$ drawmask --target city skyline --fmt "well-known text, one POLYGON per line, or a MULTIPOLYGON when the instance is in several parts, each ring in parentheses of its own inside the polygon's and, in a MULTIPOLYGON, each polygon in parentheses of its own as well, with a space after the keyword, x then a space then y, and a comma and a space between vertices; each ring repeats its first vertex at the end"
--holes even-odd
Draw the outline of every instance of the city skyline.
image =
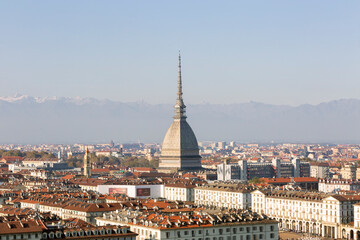
POLYGON ((358 1, 266 1, 220 0, 148 1, 88 0, 66 1, 0 1, 0 102, 0 240, 22 239, 43 240, 50 239, 139 240, 237 240, 334 239, 360 240, 360 93, 360 67, 360 18, 358 1))
POLYGON ((254 101, 270 104, 285 104, 293 106, 304 104, 314 104, 342 98, 360 98, 356 89, 360 88, 358 63, 360 54, 358 23, 360 18, 356 12, 360 4, 356 1, 339 2, 317 1, 290 2, 286 1, 252 3, 240 1, 219 2, 215 1, 170 3, 161 1, 151 2, 117 2, 79 1, 71 3, 38 1, 40 2, 3 2, 0 11, 0 20, 5 23, 0 28, 3 36, 0 43, 1 86, 0 96, 11 96, 18 93, 34 96, 81 97, 91 97, 125 102, 144 101, 153 104, 172 103, 172 97, 176 90, 176 51, 181 50, 185 61, 183 65, 187 81, 184 85, 187 102, 193 104, 208 102, 222 104, 254 101))

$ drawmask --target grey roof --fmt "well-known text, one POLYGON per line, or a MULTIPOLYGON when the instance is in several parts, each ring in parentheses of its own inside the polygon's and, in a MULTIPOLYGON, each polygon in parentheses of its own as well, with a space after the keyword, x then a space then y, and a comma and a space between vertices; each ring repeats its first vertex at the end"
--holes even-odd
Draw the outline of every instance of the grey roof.
POLYGON ((183 155, 181 156, 192 155, 199 155, 199 150, 197 140, 195 135, 193 131, 190 126, 185 119, 181 120, 175 118, 173 122, 167 132, 164 138, 162 146, 162 151, 161 156, 178 156, 183 155))

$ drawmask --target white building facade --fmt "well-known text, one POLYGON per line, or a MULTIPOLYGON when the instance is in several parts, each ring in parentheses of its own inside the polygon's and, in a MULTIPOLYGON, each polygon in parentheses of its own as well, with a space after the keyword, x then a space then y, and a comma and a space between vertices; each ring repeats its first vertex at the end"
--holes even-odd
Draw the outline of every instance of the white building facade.
POLYGON ((252 210, 259 213, 262 213, 279 221, 279 228, 289 230, 313 234, 324 237, 331 238, 346 238, 347 235, 342 232, 344 227, 354 221, 354 204, 360 200, 360 197, 333 195, 334 196, 318 193, 287 191, 262 191, 256 190, 252 192, 252 210))
POLYGON ((211 187, 205 186, 203 187, 196 187, 194 190, 195 204, 199 205, 212 206, 228 208, 239 209, 249 209, 251 206, 251 191, 244 189, 234 189, 223 187, 211 187))
POLYGON ((348 179, 320 179, 318 185, 318 189, 320 192, 331 193, 336 193, 340 191, 356 191, 360 190, 360 182, 356 180, 348 179))
POLYGON ((172 201, 179 201, 177 200, 184 201, 195 201, 194 195, 194 190, 195 186, 192 185, 188 186, 187 186, 183 184, 165 184, 164 191, 164 196, 167 200, 172 201))
POLYGON ((278 225, 276 221, 267 219, 245 219, 245 221, 240 219, 235 219, 233 215, 234 221, 228 221, 218 220, 224 218, 219 216, 219 219, 215 218, 204 213, 200 215, 186 215, 172 216, 170 217, 161 215, 161 213, 153 217, 149 214, 141 214, 138 219, 128 216, 121 216, 114 214, 104 214, 104 216, 96 219, 98 226, 105 226, 108 224, 114 225, 121 224, 128 225, 132 231, 138 234, 137 240, 187 240, 191 239, 202 240, 258 240, 262 239, 267 240, 278 240, 278 225))
POLYGON ((150 185, 145 184, 143 185, 98 185, 97 188, 97 192, 101 193, 102 194, 110 194, 117 193, 127 195, 128 197, 145 198, 163 198, 164 196, 164 185, 162 184, 150 185))

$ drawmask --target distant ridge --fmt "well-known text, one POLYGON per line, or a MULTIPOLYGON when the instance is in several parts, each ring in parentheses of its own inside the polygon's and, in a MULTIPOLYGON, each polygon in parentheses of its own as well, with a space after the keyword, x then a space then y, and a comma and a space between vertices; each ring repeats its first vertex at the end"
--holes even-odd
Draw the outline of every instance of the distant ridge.
MULTIPOLYGON (((162 138, 172 121, 173 109, 172 104, 158 104, 154 105, 143 102, 134 102, 128 103, 90 98, 79 98, 49 97, 41 98, 22 95, 16 95, 12 97, 0 97, 0 143, 45 143, 108 142, 112 139, 116 142, 161 142, 162 138)), ((360 99, 341 99, 314 105, 306 104, 294 107, 283 105, 275 105, 253 102, 234 104, 187 104, 188 120, 199 140, 223 140, 227 141, 234 140, 241 142, 299 142, 344 143, 360 143, 360 99)))

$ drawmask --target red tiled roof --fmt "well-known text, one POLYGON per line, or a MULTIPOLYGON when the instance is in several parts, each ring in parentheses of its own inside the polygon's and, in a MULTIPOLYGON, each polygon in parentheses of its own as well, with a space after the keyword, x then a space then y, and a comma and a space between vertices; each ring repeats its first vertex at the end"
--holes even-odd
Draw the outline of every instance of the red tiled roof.
POLYGON ((72 179, 77 176, 75 175, 65 175, 67 176, 63 176, 61 179, 67 180, 72 179))
MULTIPOLYGON (((278 183, 290 183, 292 180, 291 178, 261 178, 260 180, 264 181, 264 182, 269 184, 278 183)), ((311 182, 315 183, 319 181, 315 178, 311 177, 297 177, 299 178, 294 178, 293 177, 293 181, 297 183, 306 182, 311 182)))
POLYGON ((196 178, 198 177, 194 175, 189 173, 184 174, 182 177, 185 178, 196 178))
POLYGON ((108 168, 99 168, 97 169, 92 169, 92 171, 91 169, 92 173, 109 173, 110 171, 110 169, 108 168))
POLYGON ((28 221, 23 221, 1 222, 0 225, 0 235, 6 234, 25 233, 33 233, 37 232, 42 233, 43 229, 42 226, 41 222, 40 224, 37 220, 30 220, 28 221))
POLYGON ((318 180, 316 178, 312 177, 296 177, 298 178, 293 178, 295 182, 318 182, 318 180))
POLYGON ((24 160, 24 157, 16 156, 3 156, 0 160, 2 162, 9 163, 13 162, 22 161, 24 160))

